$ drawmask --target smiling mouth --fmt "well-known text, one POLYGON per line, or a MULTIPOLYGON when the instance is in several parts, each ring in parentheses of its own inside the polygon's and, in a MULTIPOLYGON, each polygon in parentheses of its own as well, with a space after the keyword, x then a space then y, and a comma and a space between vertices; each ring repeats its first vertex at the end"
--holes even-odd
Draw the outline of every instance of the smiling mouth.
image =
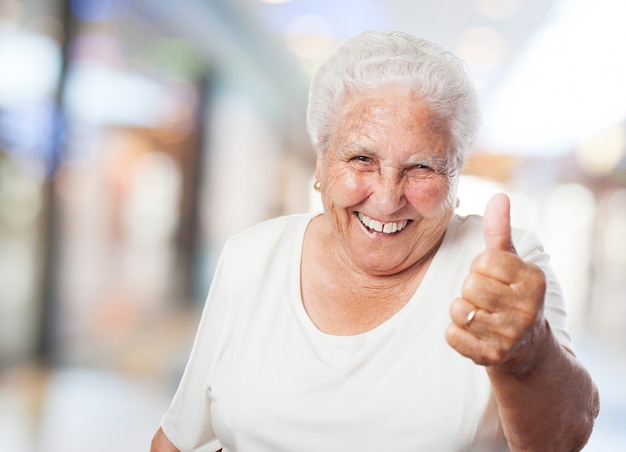
POLYGON ((383 223, 377 220, 372 219, 368 217, 360 212, 357 212, 357 216, 362 224, 367 228, 372 231, 387 234, 392 234, 400 231, 405 228, 408 223, 408 220, 404 220, 400 222, 395 222, 383 223))

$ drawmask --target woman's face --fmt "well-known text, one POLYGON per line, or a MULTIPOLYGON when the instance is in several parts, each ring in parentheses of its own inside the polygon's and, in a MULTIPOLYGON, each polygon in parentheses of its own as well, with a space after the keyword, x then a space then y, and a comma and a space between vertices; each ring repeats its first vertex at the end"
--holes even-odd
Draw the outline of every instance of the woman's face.
POLYGON ((317 156, 316 174, 321 183, 321 194, 325 212, 338 242, 337 252, 345 263, 358 271, 376 275, 389 275, 398 273, 422 262, 437 249, 453 213, 456 196, 458 172, 452 169, 447 130, 431 113, 426 103, 394 86, 346 98, 328 149, 317 156))

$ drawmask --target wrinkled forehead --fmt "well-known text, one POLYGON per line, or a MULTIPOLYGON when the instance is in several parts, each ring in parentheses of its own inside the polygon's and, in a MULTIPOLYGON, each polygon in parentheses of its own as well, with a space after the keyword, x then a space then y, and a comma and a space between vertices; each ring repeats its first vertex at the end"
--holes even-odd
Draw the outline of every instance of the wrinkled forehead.
POLYGON ((448 135, 447 121, 435 114, 427 101, 400 88, 394 86, 347 95, 340 104, 335 122, 335 131, 341 130, 345 133, 347 129, 352 130, 366 126, 374 129, 382 128, 388 132, 401 134, 422 133, 426 132, 441 135, 448 135))
POLYGON ((428 103, 415 96, 408 96, 401 92, 382 90, 383 91, 367 92, 359 96, 355 95, 345 101, 342 106, 335 123, 335 139, 345 139, 356 136, 365 135, 374 138, 392 140, 413 140, 418 139, 425 140, 448 141, 448 129, 445 122, 433 113, 428 103))

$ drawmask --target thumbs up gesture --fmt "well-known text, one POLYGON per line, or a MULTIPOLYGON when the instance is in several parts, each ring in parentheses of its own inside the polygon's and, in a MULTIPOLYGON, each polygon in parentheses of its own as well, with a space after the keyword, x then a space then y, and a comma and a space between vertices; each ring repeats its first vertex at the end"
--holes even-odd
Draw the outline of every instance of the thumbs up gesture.
POLYGON ((486 249, 474 259, 462 287, 461 297, 453 301, 450 311, 452 321, 445 334, 449 344, 461 354, 481 365, 498 367, 516 372, 525 372, 532 362, 535 355, 533 348, 544 334, 549 334, 543 314, 543 307, 546 284, 543 272, 533 264, 523 261, 516 253, 511 235, 510 214, 510 200, 505 194, 497 194, 488 202, 483 218, 483 232, 486 249))
POLYGON ((511 236, 510 213, 510 202, 508 197, 503 194, 497 194, 489 202, 485 210, 483 218, 483 233, 487 250, 498 250, 515 252, 511 236))

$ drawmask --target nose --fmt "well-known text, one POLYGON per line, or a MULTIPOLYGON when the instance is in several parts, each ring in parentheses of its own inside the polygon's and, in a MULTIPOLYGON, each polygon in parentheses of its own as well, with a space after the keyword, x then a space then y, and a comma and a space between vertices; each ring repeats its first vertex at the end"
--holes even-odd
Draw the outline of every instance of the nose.
POLYGON ((389 170, 379 173, 377 183, 374 188, 372 196, 381 215, 389 215, 394 213, 401 209, 407 202, 404 193, 404 178, 396 171, 389 170))

